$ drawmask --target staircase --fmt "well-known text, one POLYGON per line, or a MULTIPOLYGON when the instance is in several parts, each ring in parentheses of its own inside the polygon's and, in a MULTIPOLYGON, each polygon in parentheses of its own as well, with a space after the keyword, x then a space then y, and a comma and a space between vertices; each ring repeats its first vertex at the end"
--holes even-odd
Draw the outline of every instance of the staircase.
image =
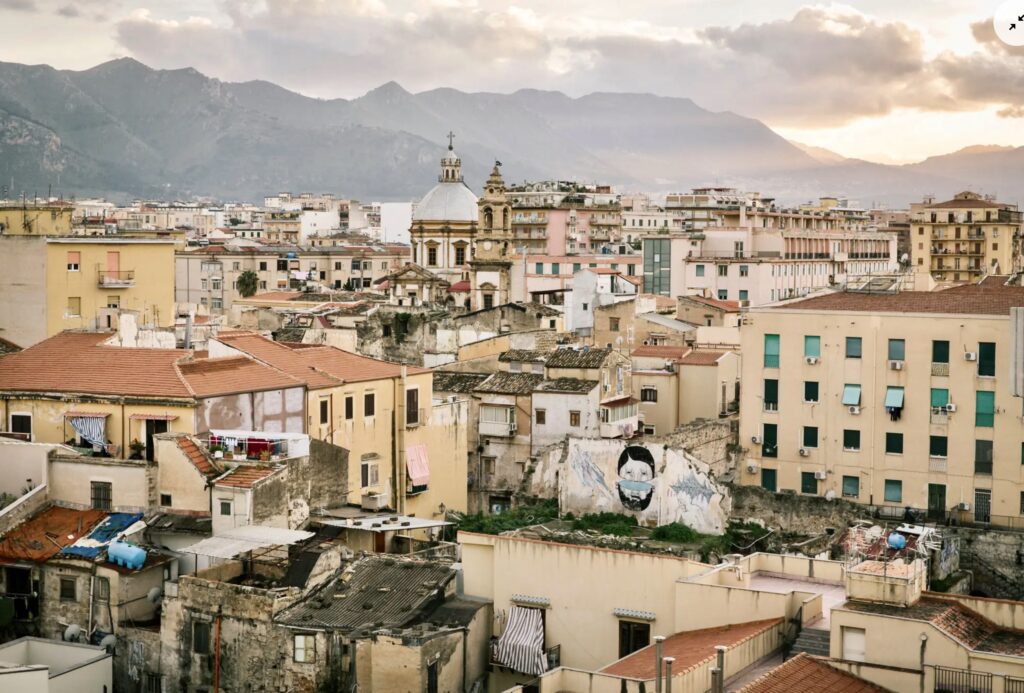
POLYGON ((801 652, 805 652, 811 655, 829 657, 830 641, 830 633, 828 630, 809 628, 803 628, 791 647, 789 656, 793 656, 801 652))

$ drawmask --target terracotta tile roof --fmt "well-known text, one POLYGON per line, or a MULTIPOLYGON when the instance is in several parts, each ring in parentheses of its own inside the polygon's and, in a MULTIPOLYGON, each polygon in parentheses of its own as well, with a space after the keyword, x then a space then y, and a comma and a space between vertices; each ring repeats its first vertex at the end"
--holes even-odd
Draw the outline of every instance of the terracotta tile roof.
POLYGON ((247 464, 243 464, 232 470, 216 481, 214 485, 241 488, 251 488, 259 482, 273 475, 282 469, 282 466, 263 466, 247 464))
POLYGON ((836 292, 776 306, 770 310, 854 311, 873 312, 929 313, 988 315, 1009 315, 1010 308, 1024 305, 1024 287, 993 285, 966 284, 938 291, 927 292, 919 291, 879 294, 848 292, 836 292))
POLYGON ((833 693, 870 693, 883 692, 887 690, 847 672, 840 670, 817 658, 801 652, 784 663, 743 687, 738 693, 818 693, 822 691, 833 693))
POLYGON ((696 350, 692 350, 676 361, 681 365, 706 366, 712 366, 717 365, 718 361, 727 352, 718 351, 696 350))
POLYGON ((204 476, 211 477, 218 474, 218 470, 207 456, 197 444, 189 436, 181 436, 176 439, 176 443, 178 447, 185 455, 194 467, 204 476))
POLYGON ((848 601, 841 607, 853 611, 925 621, 972 649, 977 651, 1018 656, 1024 656, 1024 631, 1002 628, 953 598, 929 593, 912 606, 904 608, 882 604, 848 601))
POLYGON ((584 348, 579 350, 572 348, 558 348, 547 357, 546 364, 548 368, 581 368, 588 369, 601 367, 613 349, 606 347, 604 348, 584 348))
POLYGON ((304 386, 303 382, 276 369, 244 356, 232 356, 181 363, 179 367, 183 377, 191 390, 199 397, 246 392, 272 390, 304 386))
MULTIPOLYGON (((726 626, 677 633, 667 638, 663 643, 663 657, 674 657, 673 672, 679 673, 716 656, 715 646, 722 645, 730 648, 783 622, 781 618, 776 618, 726 626)), ((602 669, 601 673, 644 680, 652 679, 655 675, 655 666, 653 652, 654 645, 650 645, 602 669)))
POLYGON ((434 393, 446 393, 450 392, 463 393, 470 393, 481 383, 489 377, 487 374, 448 372, 435 371, 433 374, 433 389, 434 393))
POLYGON ((740 307, 738 301, 721 300, 714 298, 692 295, 679 297, 682 299, 693 301, 701 304, 727 312, 737 312, 740 307))
POLYGON ((175 363, 189 353, 181 350, 124 348, 98 345, 110 337, 108 333, 63 332, 20 352, 0 357, 0 391, 44 391, 149 397, 191 398, 192 394, 176 370, 175 363))
POLYGON ((76 510, 55 506, 51 506, 9 531, 0 538, 0 561, 13 561, 24 560, 36 562, 44 562, 89 533, 101 521, 107 516, 106 512, 95 510, 76 510))
POLYGON ((451 285, 448 289, 448 293, 455 293, 470 292, 470 282, 467 280, 461 280, 451 285))
POLYGON ((537 386, 535 391, 542 392, 571 393, 589 393, 600 383, 595 380, 589 380, 566 377, 564 378, 557 378, 544 381, 537 386))
MULTIPOLYGON (((314 389, 333 387, 342 383, 400 377, 402 365, 371 358, 327 346, 304 345, 300 348, 276 342, 252 333, 220 333, 216 339, 264 363, 306 383, 307 387, 314 389)), ((430 372, 428 368, 407 367, 407 373, 411 375, 430 372)))
POLYGON ((584 268, 582 269, 596 274, 605 275, 620 274, 620 271, 617 269, 613 269, 609 267, 598 267, 594 268, 584 268))
POLYGON ((499 362, 536 362, 543 363, 550 352, 540 350, 528 349, 511 349, 499 355, 499 362))
POLYGON ((681 358, 691 351, 690 347, 682 346, 658 345, 645 345, 634 349, 630 356, 637 357, 662 358, 676 360, 681 358))
POLYGON ((530 394, 544 379, 543 375, 522 373, 499 372, 493 374, 476 387, 474 391, 480 393, 523 395, 530 394))
POLYGON ((955 198, 947 201, 925 205, 922 208, 926 210, 934 209, 981 208, 1000 208, 1009 207, 1009 205, 984 199, 962 198, 955 198))

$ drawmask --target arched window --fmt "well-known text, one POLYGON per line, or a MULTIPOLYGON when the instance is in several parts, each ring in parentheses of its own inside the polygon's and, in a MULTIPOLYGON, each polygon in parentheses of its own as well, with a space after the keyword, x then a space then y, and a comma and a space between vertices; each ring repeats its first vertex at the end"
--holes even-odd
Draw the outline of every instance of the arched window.
POLYGON ((503 211, 503 220, 502 227, 505 231, 509 229, 509 209, 506 207, 503 211))
POLYGON ((493 228, 493 214, 492 209, 488 207, 484 211, 484 228, 489 230, 489 229, 493 228))

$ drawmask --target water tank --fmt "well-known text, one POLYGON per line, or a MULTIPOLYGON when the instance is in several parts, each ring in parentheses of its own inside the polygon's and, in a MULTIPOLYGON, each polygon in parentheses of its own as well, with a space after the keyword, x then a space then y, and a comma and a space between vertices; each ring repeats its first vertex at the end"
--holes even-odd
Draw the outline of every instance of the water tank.
POLYGON ((905 548, 907 543, 906 537, 900 534, 894 532, 889 534, 887 541, 889 548, 896 550, 901 550, 905 548))
POLYGON ((109 561, 118 565, 124 567, 134 570, 140 569, 144 564, 146 557, 146 551, 135 545, 120 541, 114 541, 109 544, 107 551, 109 561))

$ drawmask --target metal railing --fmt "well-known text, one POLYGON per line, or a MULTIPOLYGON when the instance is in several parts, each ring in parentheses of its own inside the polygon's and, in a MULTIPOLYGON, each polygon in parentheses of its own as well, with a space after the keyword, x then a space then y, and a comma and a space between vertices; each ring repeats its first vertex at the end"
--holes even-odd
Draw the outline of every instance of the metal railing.
MULTIPOLYGON (((561 666, 560 645, 556 645, 544 649, 544 653, 547 661, 547 670, 550 671, 561 666)), ((511 671, 515 671, 512 667, 499 660, 497 656, 497 643, 498 639, 494 637, 491 642, 489 650, 489 665, 500 667, 511 671)), ((516 672, 520 674, 526 672, 516 672)))
POLYGON ((99 287, 125 287, 133 285, 135 281, 135 274, 134 270, 122 270, 118 271, 99 269, 97 272, 97 282, 99 287))
POLYGON ((934 693, 991 693, 993 676, 989 673, 967 670, 942 667, 936 667, 934 693))
POLYGON ((222 451, 226 457, 230 456, 235 459, 249 459, 253 460, 282 458, 288 456, 288 443, 287 439, 272 440, 254 437, 247 438, 243 437, 219 436, 211 434, 205 437, 199 437, 200 442, 204 444, 211 453, 222 451))

